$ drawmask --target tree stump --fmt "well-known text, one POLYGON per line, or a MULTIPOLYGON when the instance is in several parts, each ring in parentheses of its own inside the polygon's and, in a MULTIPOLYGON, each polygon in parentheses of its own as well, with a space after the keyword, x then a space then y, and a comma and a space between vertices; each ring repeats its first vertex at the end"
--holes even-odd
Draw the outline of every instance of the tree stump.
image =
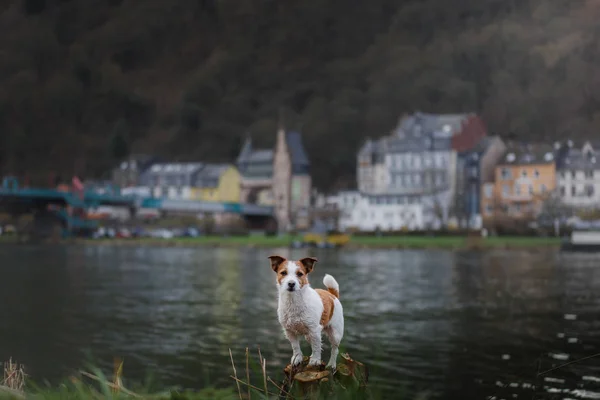
POLYGON ((325 368, 324 362, 317 366, 308 366, 309 357, 304 357, 303 361, 298 367, 293 367, 289 363, 284 369, 285 379, 282 385, 280 395, 280 399, 290 399, 299 397, 306 398, 318 398, 322 395, 339 393, 341 391, 346 391, 357 395, 356 398, 368 398, 367 386, 368 378, 368 368, 362 363, 352 359, 346 352, 339 357, 337 367, 335 372, 325 368))

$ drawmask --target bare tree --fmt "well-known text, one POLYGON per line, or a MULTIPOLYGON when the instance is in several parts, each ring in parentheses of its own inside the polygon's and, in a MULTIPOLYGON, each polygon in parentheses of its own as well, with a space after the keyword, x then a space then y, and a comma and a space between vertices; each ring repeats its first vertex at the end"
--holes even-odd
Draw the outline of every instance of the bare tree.
POLYGON ((555 228, 555 234, 559 235, 558 228, 565 219, 573 216, 574 210, 563 202, 558 192, 556 190, 546 194, 540 198, 541 202, 541 206, 539 212, 536 217, 536 221, 539 226, 549 226, 553 225, 555 228))
POLYGON ((446 183, 444 182, 446 175, 446 170, 437 168, 428 168, 423 171, 422 176, 423 181, 422 184, 423 203, 425 207, 426 212, 434 216, 436 225, 439 223, 439 228, 446 228, 448 220, 448 205, 444 203, 443 198, 445 193, 448 189, 446 183))

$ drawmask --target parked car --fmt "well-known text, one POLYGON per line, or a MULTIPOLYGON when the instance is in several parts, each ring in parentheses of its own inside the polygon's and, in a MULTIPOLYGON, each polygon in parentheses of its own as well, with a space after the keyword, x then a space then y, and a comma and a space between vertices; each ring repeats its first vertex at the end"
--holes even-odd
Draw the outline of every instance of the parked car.
POLYGON ((184 235, 184 236, 189 237, 196 237, 200 236, 200 233, 198 229, 193 227, 189 227, 185 230, 184 235))
POLYGON ((129 238, 132 236, 130 231, 126 228, 120 228, 122 229, 118 229, 116 235, 117 238, 129 238))
POLYGON ((165 239, 172 239, 175 235, 170 230, 166 229, 159 229, 152 231, 151 236, 151 237, 165 239))

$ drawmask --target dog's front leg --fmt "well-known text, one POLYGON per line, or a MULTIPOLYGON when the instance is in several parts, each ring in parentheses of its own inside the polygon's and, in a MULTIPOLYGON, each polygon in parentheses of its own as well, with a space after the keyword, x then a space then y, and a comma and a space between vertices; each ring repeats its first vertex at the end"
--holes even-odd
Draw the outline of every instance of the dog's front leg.
POLYGON ((313 328, 310 333, 306 337, 307 341, 310 343, 312 351, 309 362, 308 366, 317 366, 321 364, 321 360, 322 346, 321 336, 322 328, 319 326, 313 328))
POLYGON ((302 360, 303 360, 303 356, 298 336, 293 333, 292 331, 286 330, 286 336, 290 342, 292 347, 293 353, 291 360, 292 367, 301 364, 302 360))

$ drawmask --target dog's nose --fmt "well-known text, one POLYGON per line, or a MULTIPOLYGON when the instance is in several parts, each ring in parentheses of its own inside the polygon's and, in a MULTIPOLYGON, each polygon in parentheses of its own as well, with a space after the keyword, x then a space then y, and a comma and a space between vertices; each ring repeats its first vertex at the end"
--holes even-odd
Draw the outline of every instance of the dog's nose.
POLYGON ((288 288, 290 289, 294 289, 296 284, 294 283, 296 282, 288 282, 288 288))

